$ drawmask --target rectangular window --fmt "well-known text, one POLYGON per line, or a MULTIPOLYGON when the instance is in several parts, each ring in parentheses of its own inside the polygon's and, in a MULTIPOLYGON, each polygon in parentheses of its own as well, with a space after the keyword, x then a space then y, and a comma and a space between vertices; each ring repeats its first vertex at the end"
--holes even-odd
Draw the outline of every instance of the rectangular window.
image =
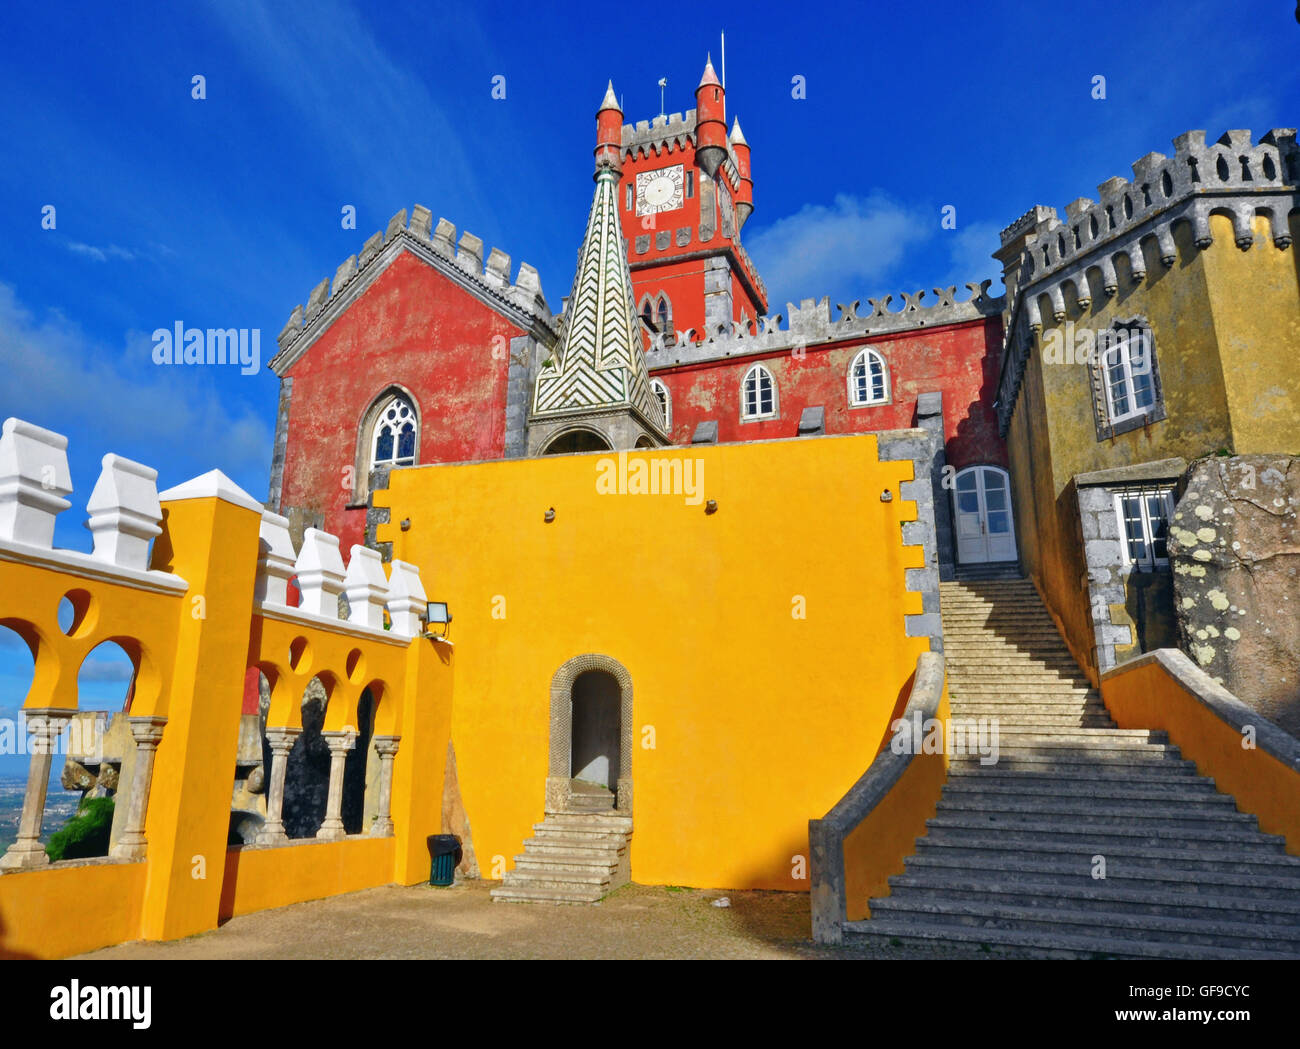
POLYGON ((634 199, 633 183, 628 183, 625 188, 625 210, 632 211, 634 199))
POLYGON ((1102 333, 1111 337, 1103 348, 1102 357, 1109 421, 1115 423, 1151 413, 1156 405, 1152 371, 1151 336, 1144 328, 1102 333))
POLYGON ((1125 564, 1147 572, 1169 564, 1167 543, 1169 523, 1174 508, 1173 487, 1144 487, 1119 490, 1115 495, 1115 505, 1123 546, 1125 564))
POLYGON ((694 197, 694 179, 693 172, 687 171, 685 175, 685 195, 688 199, 694 197))

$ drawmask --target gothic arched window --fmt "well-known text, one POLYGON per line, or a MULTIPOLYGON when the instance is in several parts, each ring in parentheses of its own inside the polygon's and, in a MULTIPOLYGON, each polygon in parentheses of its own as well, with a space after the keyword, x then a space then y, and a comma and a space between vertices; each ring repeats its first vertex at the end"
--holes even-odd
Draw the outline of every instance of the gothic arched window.
POLYGON ((664 421, 664 427, 666 431, 671 431, 671 396, 666 385, 660 379, 651 379, 651 386, 652 390, 661 405, 664 421))
POLYGON ((755 365, 746 375, 742 385, 742 417, 747 420, 770 418, 776 414, 776 394, 774 381, 770 372, 761 365, 755 365))
POLYGON ((671 308, 666 296, 661 294, 659 299, 657 312, 658 328, 659 331, 665 333, 672 331, 671 314, 671 308))
POLYGON ((888 402, 889 397, 888 376, 884 360, 880 354, 870 349, 863 349, 854 359, 849 370, 849 394, 850 404, 856 406, 888 402))
POLYGON ((395 467, 415 464, 417 442, 417 419, 411 404, 405 397, 398 395, 390 399, 381 409, 375 419, 372 442, 371 467, 395 467))

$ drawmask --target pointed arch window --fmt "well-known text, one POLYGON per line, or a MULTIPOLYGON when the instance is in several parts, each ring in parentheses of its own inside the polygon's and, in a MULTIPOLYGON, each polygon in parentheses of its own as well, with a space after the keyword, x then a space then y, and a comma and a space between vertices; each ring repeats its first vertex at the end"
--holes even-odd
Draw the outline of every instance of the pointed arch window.
POLYGON ((652 391, 660 403, 663 415, 665 430, 671 430, 671 414, 672 410, 671 395, 665 383, 658 379, 651 379, 651 386, 652 391))
POLYGON ((889 399, 888 372, 883 358, 876 350, 864 349, 855 356, 850 367, 848 381, 850 405, 854 406, 887 403, 889 399))
POLYGON ((666 296, 661 293, 658 301, 657 314, 657 321, 659 331, 664 333, 672 331, 671 306, 666 296))
POLYGON ((415 461, 418 432, 417 418, 412 405, 405 397, 399 395, 391 398, 379 411, 374 426, 372 442, 371 468, 413 465, 415 461))
POLYGON ((654 331, 655 327, 654 307, 648 295, 643 301, 640 312, 641 318, 647 329, 654 331))
POLYGON ((742 385, 742 418, 746 420, 755 420, 776 417, 776 387, 771 373, 762 365, 755 365, 747 373, 742 385))

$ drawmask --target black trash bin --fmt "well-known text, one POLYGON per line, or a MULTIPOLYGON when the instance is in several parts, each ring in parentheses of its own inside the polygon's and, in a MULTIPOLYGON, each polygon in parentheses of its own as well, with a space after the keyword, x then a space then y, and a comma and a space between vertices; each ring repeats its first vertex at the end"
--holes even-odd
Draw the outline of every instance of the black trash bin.
POLYGON ((461 859, 461 839, 455 835, 442 834, 429 836, 427 842, 431 857, 431 868, 430 885, 442 887, 451 886, 454 880, 454 872, 461 859))

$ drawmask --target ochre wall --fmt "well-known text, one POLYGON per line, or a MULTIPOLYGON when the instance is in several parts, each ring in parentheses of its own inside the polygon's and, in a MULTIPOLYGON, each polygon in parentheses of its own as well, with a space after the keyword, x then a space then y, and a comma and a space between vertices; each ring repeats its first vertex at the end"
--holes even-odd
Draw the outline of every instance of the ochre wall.
POLYGON ((395 841, 389 838, 359 838, 326 842, 302 842, 289 847, 231 849, 226 854, 218 920, 253 912, 388 884, 392 882, 395 841))
POLYGON ((293 381, 280 512, 301 508, 325 514, 323 529, 339 535, 343 551, 364 540, 365 508, 347 510, 354 491, 345 483, 344 468, 353 468, 361 419, 372 403, 390 384, 401 384, 413 395, 420 418, 418 461, 424 463, 494 458, 504 454, 506 390, 509 340, 523 332, 411 253, 404 251, 287 372, 293 381))
MULTIPOLYGON (((1232 432, 1232 449, 1238 454, 1300 454, 1300 374, 1295 365, 1300 356, 1300 258, 1294 245, 1284 251, 1274 244, 1272 226, 1264 216, 1255 216, 1253 246, 1245 253, 1234 247, 1232 222, 1224 215, 1211 215, 1211 230, 1216 248, 1207 253, 1204 263, 1222 360, 1232 432)), ((1300 209, 1290 219, 1292 239, 1300 238, 1300 209)))
POLYGON ((410 518, 409 531, 381 525, 379 539, 394 543, 394 557, 421 563, 430 599, 450 602, 457 658, 451 717, 459 780, 478 861, 486 877, 501 876, 544 815, 551 679, 562 663, 587 652, 608 656, 629 670, 634 696, 632 877, 643 883, 806 890, 809 882, 793 878, 796 856, 808 857, 807 823, 837 802, 873 760, 926 639, 904 637, 904 614, 920 612, 920 597, 904 591, 904 568, 922 563, 919 549, 901 547, 900 523, 915 516, 915 505, 899 498, 899 483, 912 477, 911 462, 878 463, 873 435, 631 453, 627 459, 680 458, 702 463, 701 501, 690 505, 683 495, 600 495, 596 488, 599 454, 397 470, 383 498, 394 522, 410 518), (806 601, 806 619, 791 616, 797 595, 806 601), (706 515, 703 499, 717 499, 718 512, 706 515))
MULTIPOLYGON (((1232 445, 1234 434, 1224 373, 1235 366, 1220 359, 1220 342, 1239 338, 1225 330, 1214 312, 1216 302, 1225 295, 1244 299, 1240 285, 1209 288, 1208 280, 1221 281, 1223 266, 1248 268, 1233 277, 1253 284, 1255 268, 1272 274, 1278 266, 1258 245, 1243 255, 1233 242, 1230 223, 1217 216, 1213 218, 1214 244, 1205 251, 1195 249, 1189 224, 1176 224, 1173 230, 1178 256, 1171 269, 1161 263, 1153 238, 1144 244, 1147 279, 1136 284, 1125 256, 1115 255, 1119 289, 1112 299, 1105 295, 1098 270, 1090 273, 1091 305, 1083 312, 1071 292, 1066 295, 1067 319, 1056 325, 1047 295, 1038 300, 1045 327, 1030 356, 1008 435, 1019 542, 1023 564, 1043 594, 1073 653, 1096 683, 1095 652, 1076 495, 1072 479, 1077 474, 1174 457, 1190 460, 1232 445), (1044 349, 1054 327, 1068 350, 1065 322, 1097 332, 1140 316, 1151 326, 1167 418, 1103 441, 1097 439, 1088 366, 1083 362, 1044 360, 1044 349)), ((1116 607, 1112 621, 1123 622, 1127 613, 1116 607)), ((1117 646, 1117 658, 1124 659, 1125 649, 1117 646)))
POLYGON ((146 865, 103 862, 63 866, 59 868, 9 873, 0 878, 0 958, 59 958, 138 938, 146 865))
POLYGON ((675 443, 688 445, 698 422, 717 420, 720 442, 745 441, 797 436, 800 415, 805 407, 824 406, 827 434, 863 433, 914 426, 917 397, 926 392, 942 392, 944 397, 945 451, 947 462, 958 469, 975 464, 1007 465, 1006 452, 991 405, 996 381, 1002 329, 998 317, 964 324, 922 329, 809 347, 802 359, 786 351, 655 370, 653 376, 663 381, 672 395, 672 435, 675 443), (849 404, 848 372, 855 355, 865 346, 878 350, 887 363, 891 395, 887 404, 854 407, 849 404), (741 422, 742 383, 750 367, 760 362, 774 375, 779 419, 741 422))
POLYGON ((1218 716, 1149 653, 1132 663, 1107 673, 1101 691, 1108 710, 1120 728, 1163 730, 1186 758, 1195 762, 1200 775, 1213 777, 1219 789, 1234 796, 1240 810, 1257 816, 1261 831, 1286 837, 1287 852, 1300 856, 1300 772, 1259 748, 1244 748, 1242 731, 1218 716))

